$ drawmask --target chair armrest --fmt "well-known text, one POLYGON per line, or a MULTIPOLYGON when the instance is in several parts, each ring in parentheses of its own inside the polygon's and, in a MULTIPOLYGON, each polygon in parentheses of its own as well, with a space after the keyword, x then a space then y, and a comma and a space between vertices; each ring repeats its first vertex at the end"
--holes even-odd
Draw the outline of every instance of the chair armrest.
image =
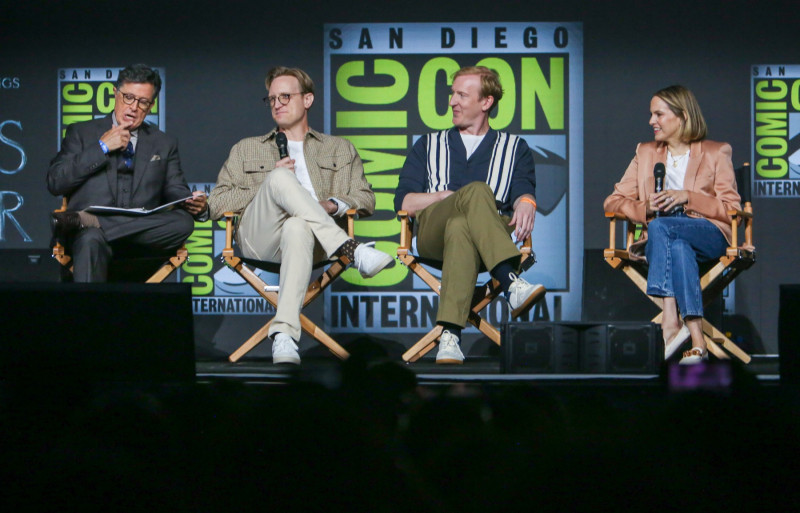
POLYGON ((401 210, 396 213, 401 224, 400 235, 400 243, 398 246, 398 254, 408 254, 411 248, 413 233, 413 220, 406 211, 401 210))
POLYGON ((355 220, 359 217, 357 209, 351 208, 346 211, 347 221, 347 233, 350 238, 354 238, 354 224, 355 220))
POLYGON ((67 210, 68 204, 68 199, 65 195, 62 199, 62 204, 60 208, 54 210, 54 213, 64 212, 67 210))
POLYGON ((751 212, 746 211, 742 210, 728 210, 727 213, 731 218, 739 217, 747 219, 749 219, 753 217, 753 213, 751 212))
POLYGON ((235 223, 236 218, 241 214, 237 212, 226 212, 222 215, 226 223, 226 240, 225 247, 222 253, 223 257, 231 257, 234 255, 233 246, 233 234, 235 223))
POLYGON ((629 219, 623 214, 612 212, 605 212, 605 217, 610 219, 613 218, 613 219, 626 221, 629 219))

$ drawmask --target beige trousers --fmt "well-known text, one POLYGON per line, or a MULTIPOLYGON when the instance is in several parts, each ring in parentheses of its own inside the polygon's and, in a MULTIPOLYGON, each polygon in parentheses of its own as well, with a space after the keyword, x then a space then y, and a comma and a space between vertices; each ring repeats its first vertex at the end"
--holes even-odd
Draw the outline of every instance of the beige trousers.
POLYGON ((253 200, 244 211, 239 227, 239 237, 243 254, 247 257, 281 264, 279 281, 280 286, 277 310, 269 331, 269 337, 279 332, 289 335, 296 341, 300 340, 301 330, 299 315, 311 275, 313 264, 330 258, 340 246, 348 240, 348 234, 338 226, 333 219, 299 182, 295 174, 288 169, 280 167, 268 173, 253 200))

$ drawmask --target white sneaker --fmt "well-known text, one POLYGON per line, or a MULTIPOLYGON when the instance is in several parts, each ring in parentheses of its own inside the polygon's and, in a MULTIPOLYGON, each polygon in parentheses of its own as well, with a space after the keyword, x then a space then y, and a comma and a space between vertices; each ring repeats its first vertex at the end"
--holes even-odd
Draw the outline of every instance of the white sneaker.
POLYGON ((371 278, 392 263, 393 258, 387 254, 374 248, 375 242, 358 244, 355 250, 354 255, 354 260, 353 264, 364 278, 371 278))
POLYGON ((440 338, 439 347, 436 359, 436 364, 463 364, 464 356, 459 346, 459 338, 448 330, 444 330, 440 338))
POLYGON ((522 278, 512 273, 512 282, 508 291, 507 301, 512 310, 511 314, 512 318, 516 318, 527 312, 530 308, 546 291, 545 287, 540 284, 531 284, 522 278))
POLYGON ((273 358, 273 363, 288 363, 296 365, 299 365, 301 360, 298 351, 298 347, 294 340, 289 335, 282 333, 276 333, 273 338, 272 352, 273 358))

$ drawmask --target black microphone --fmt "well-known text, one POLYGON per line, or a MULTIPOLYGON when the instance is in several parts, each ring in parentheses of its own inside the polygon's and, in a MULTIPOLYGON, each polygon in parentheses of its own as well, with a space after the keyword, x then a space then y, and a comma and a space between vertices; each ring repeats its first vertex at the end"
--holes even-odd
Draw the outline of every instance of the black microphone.
MULTIPOLYGON (((666 172, 664 163, 659 162, 654 165, 655 187, 655 193, 662 192, 664 184, 664 180, 666 172)), ((657 218, 661 216, 661 211, 657 210, 655 214, 657 218)))
MULTIPOLYGON (((286 135, 282 132, 278 132, 275 137, 275 141, 277 146, 279 150, 280 160, 289 156, 288 149, 288 143, 286 135)), ((663 169, 663 163, 662 166, 663 169)))

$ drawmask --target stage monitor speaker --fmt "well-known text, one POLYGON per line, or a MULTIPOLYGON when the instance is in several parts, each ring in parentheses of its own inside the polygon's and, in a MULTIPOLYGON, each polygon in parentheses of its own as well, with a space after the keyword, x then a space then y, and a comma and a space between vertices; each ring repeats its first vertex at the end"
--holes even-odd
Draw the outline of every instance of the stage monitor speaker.
POLYGON ((503 368, 505 373, 579 373, 602 374, 657 374, 662 360, 663 344, 660 340, 658 327, 651 323, 630 322, 598 323, 563 322, 557 323, 520 323, 506 323, 503 334, 503 368))
POLYGON ((779 346, 779 369, 781 383, 795 386, 800 385, 800 321, 800 285, 795 284, 780 285, 778 338, 779 346))
POLYGON ((651 323, 611 323, 589 327, 584 333, 581 350, 583 371, 589 373, 634 374, 649 373, 657 373, 662 359, 663 345, 658 336, 659 331, 656 325, 651 323))
POLYGON ((587 249, 584 253, 584 268, 582 314, 582 319, 586 322, 602 322, 635 321, 648 322, 660 312, 659 308, 647 298, 625 274, 619 270, 613 268, 603 259, 603 249, 587 249))
POLYGON ((18 283, 41 282, 58 282, 60 278, 61 266, 52 256, 52 248, 30 248, 28 249, 6 249, 0 250, 0 282, 14 282, 18 283))
POLYGON ((0 380, 51 382, 83 381, 192 382, 195 376, 194 344, 191 287, 187 284, 144 284, 0 283, 0 380))
POLYGON ((502 361, 504 372, 513 374, 536 373, 575 373, 579 372, 578 363, 579 333, 572 326, 554 323, 508 323, 503 331, 502 351, 503 355, 502 361))

